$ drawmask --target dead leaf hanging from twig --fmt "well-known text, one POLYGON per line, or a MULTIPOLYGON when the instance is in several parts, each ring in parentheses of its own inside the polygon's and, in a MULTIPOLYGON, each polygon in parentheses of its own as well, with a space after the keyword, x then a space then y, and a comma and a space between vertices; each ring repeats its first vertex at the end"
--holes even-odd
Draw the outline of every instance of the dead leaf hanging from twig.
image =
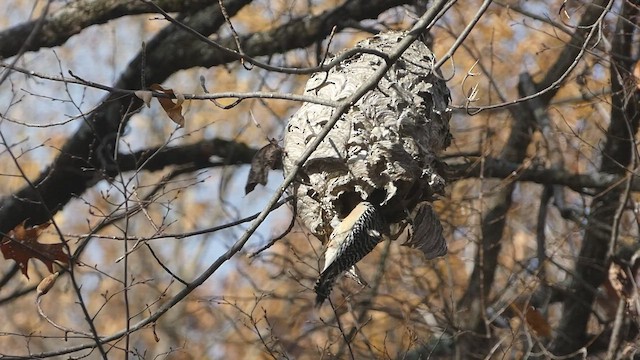
POLYGON ((42 296, 46 294, 52 289, 55 284, 56 281, 60 274, 59 272, 56 272, 49 275, 42 280, 39 284, 36 289, 36 292, 38 297, 42 296))
POLYGON ((28 278, 28 263, 29 259, 34 258, 43 262, 51 273, 54 273, 53 265, 56 260, 65 264, 69 264, 69 257, 63 250, 64 246, 62 243, 54 244, 44 244, 37 241, 38 237, 50 224, 49 222, 43 224, 25 228, 24 223, 18 225, 3 238, 0 244, 0 249, 5 259, 11 259, 17 262, 20 267, 23 274, 28 278))
POLYGON ((145 90, 139 90, 134 92, 135 95, 142 100, 147 107, 148 108, 150 108, 151 101, 153 96, 151 91, 145 90))
POLYGON ((251 166, 247 181, 245 188, 245 194, 247 194, 254 190, 257 184, 266 185, 268 176, 269 170, 273 169, 282 168, 282 149, 273 139, 271 142, 256 152, 252 160, 251 166))
POLYGON ((172 89, 164 89, 161 85, 157 84, 152 84, 150 87, 152 90, 176 97, 176 102, 174 103, 172 99, 168 98, 162 98, 158 97, 157 99, 160 104, 171 120, 175 123, 180 127, 184 127, 185 121, 184 117, 182 114, 182 104, 185 100, 184 95, 179 93, 175 93, 172 89))

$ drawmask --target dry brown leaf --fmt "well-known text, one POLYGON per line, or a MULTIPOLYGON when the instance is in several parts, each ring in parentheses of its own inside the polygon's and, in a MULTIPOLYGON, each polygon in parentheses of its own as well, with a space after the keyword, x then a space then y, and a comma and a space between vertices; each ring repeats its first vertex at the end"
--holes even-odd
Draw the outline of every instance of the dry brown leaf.
POLYGON ((149 108, 151 103, 152 97, 153 99, 152 93, 151 91, 145 90, 139 90, 134 92, 135 95, 142 100, 143 100, 144 104, 149 108))
POLYGON ((625 298, 629 296, 629 292, 632 288, 628 277, 626 272, 621 265, 612 260, 608 273, 608 279, 611 286, 615 291, 619 298, 625 298))
POLYGON ((28 278, 28 263, 29 259, 34 258, 43 262, 51 273, 53 273, 53 265, 56 260, 66 264, 69 264, 69 257, 63 250, 64 247, 62 243, 54 244, 43 244, 36 241, 40 235, 51 223, 48 222, 43 224, 31 227, 25 228, 24 223, 18 225, 3 238, 0 244, 0 249, 5 259, 11 259, 17 262, 20 267, 23 274, 28 278))
POLYGON ((509 305, 509 308, 515 313, 524 318, 525 321, 529 328, 534 331, 537 336, 549 338, 552 334, 552 328, 542 314, 534 307, 530 305, 526 305, 522 303, 514 302, 509 305))
POLYGON ((256 152, 252 160, 251 166, 247 181, 245 188, 245 194, 247 194, 254 190, 257 184, 265 185, 267 182, 268 174, 270 169, 282 168, 282 149, 273 139, 271 142, 256 152))
POLYGON ((164 89, 161 85, 157 84, 152 84, 150 87, 152 90, 176 97, 176 103, 172 99, 166 98, 156 98, 170 119, 180 127, 184 127, 185 121, 184 117, 182 114, 182 104, 185 100, 184 95, 179 93, 175 93, 172 89, 164 89))
POLYGON ((637 60, 633 68, 633 74, 635 79, 636 85, 637 88, 640 89, 640 59, 638 62, 637 60))
POLYGON ((629 266, 614 259, 611 263, 608 273, 608 283, 605 283, 605 290, 609 284, 609 286, 615 293, 617 297, 625 300, 628 308, 635 314, 638 310, 636 307, 637 300, 639 296, 636 279, 636 268, 630 268, 629 266))
POLYGON ((547 338, 551 337, 552 333, 551 327, 547 321, 541 313, 537 309, 532 306, 528 306, 528 308, 525 314, 525 318, 527 323, 534 332, 539 336, 547 338))
POLYGON ((47 294, 51 289, 54 285, 59 275, 59 271, 49 275, 42 280, 36 288, 37 296, 41 296, 47 294))

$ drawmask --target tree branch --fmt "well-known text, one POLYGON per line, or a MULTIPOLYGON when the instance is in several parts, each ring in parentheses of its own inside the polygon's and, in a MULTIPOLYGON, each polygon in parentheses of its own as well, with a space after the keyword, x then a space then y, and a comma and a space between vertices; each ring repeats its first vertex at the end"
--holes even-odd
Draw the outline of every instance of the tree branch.
MULTIPOLYGON (((591 289, 599 287, 606 278, 608 266, 608 249, 613 227, 608 228, 605 232, 595 230, 596 223, 614 224, 614 218, 624 192, 624 186, 620 185, 594 199, 583 242, 575 266, 575 274, 581 278, 572 278, 569 291, 576 296, 566 298, 563 305, 563 316, 557 330, 561 336, 556 336, 550 350, 558 355, 571 354, 587 343, 586 329, 596 295, 591 289)), ((634 140, 640 120, 639 108, 640 94, 632 73, 632 62, 612 59, 610 70, 612 93, 611 122, 607 131, 600 169, 604 173, 622 176, 627 173, 632 156, 637 156, 634 140)), ((640 0, 624 1, 612 43, 612 53, 630 59, 634 35, 637 29, 634 19, 638 14, 640 0)))
MULTIPOLYGON (((484 158, 484 165, 480 167, 480 159, 469 159, 464 163, 456 163, 452 161, 447 164, 447 174, 451 183, 461 179, 485 177, 483 178, 510 179, 514 182, 530 182, 553 186, 566 186, 577 192, 593 192, 610 188, 618 185, 626 178, 623 176, 599 172, 587 174, 577 174, 568 172, 562 169, 540 168, 526 168, 519 164, 495 158, 484 158)), ((205 163, 212 157, 219 157, 223 163, 231 165, 250 164, 255 154, 258 150, 242 143, 217 138, 202 141, 192 144, 161 149, 160 147, 147 149, 128 154, 118 154, 118 165, 122 171, 132 171, 136 170, 155 171, 161 170, 166 167, 205 163)), ((640 178, 635 178, 631 186, 632 191, 640 192, 640 178)))
MULTIPOLYGON (((102 24, 121 17, 155 12, 153 7, 140 1, 122 0, 78 0, 64 5, 64 7, 52 13, 45 18, 38 36, 28 43, 26 41, 30 33, 36 28, 37 20, 29 21, 12 27, 0 32, 0 58, 8 58, 17 54, 23 44, 28 44, 26 51, 35 51, 39 49, 62 45, 72 36, 79 33, 90 26, 102 24)), ((181 12, 186 11, 195 12, 211 4, 211 0, 155 0, 156 4, 168 12, 181 12)))
MULTIPOLYGON (((498 259, 502 246, 501 240, 507 221, 507 215, 512 203, 512 194, 516 184, 512 182, 505 185, 488 197, 480 199, 486 206, 482 210, 482 219, 480 241, 476 255, 474 268, 464 295, 460 302, 460 306, 469 312, 466 317, 469 321, 464 325, 471 331, 461 338, 460 344, 464 352, 475 354, 479 353, 486 354, 492 344, 486 340, 489 330, 489 323, 485 316, 486 300, 491 291, 498 263, 498 259)), ((572 43, 566 45, 560 56, 551 67, 549 73, 554 72, 554 78, 545 73, 545 79, 539 84, 531 84, 530 75, 525 73, 521 74, 518 85, 519 98, 509 110, 514 121, 508 140, 500 155, 502 159, 514 164, 521 164, 526 156, 526 150, 531 140, 531 135, 536 119, 535 113, 543 111, 558 90, 552 86, 559 86, 577 64, 584 53, 587 43, 596 33, 592 27, 603 18, 607 8, 599 5, 608 5, 610 0, 600 0, 595 2, 599 6, 589 8, 580 21, 581 26, 577 28, 572 38, 572 43), (575 39, 587 39, 574 45, 575 39)))
POLYGON ((160 147, 143 150, 134 153, 118 155, 118 165, 121 171, 145 170, 146 171, 157 171, 169 166, 181 166, 193 164, 205 164, 209 163, 211 157, 217 157, 222 158, 222 162, 229 165, 242 164, 250 164, 257 150, 250 147, 242 143, 220 139, 212 139, 210 140, 205 140, 192 144, 161 149, 160 147))

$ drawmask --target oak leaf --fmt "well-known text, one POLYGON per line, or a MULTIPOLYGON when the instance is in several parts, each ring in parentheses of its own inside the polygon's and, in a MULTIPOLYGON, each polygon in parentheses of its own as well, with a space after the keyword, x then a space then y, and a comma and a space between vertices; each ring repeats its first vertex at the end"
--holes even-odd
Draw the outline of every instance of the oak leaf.
POLYGON ((11 259, 17 262, 23 274, 28 278, 28 260, 34 258, 43 262, 51 273, 54 273, 53 265, 56 260, 66 264, 69 264, 69 257, 63 250, 64 246, 62 243, 54 244, 44 244, 37 241, 38 237, 51 223, 48 222, 43 224, 25 228, 24 223, 18 225, 3 238, 0 243, 0 249, 5 259, 11 259))

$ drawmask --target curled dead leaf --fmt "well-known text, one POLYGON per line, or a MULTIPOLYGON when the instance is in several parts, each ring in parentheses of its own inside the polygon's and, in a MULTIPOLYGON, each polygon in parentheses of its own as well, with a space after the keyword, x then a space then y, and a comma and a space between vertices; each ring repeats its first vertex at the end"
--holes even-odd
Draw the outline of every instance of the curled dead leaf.
POLYGON ((538 336, 548 338, 552 336, 552 330, 551 326, 540 311, 534 307, 530 305, 517 301, 510 304, 509 307, 510 310, 519 317, 524 319, 529 328, 538 336))
POLYGON ((55 273, 49 275, 42 280, 39 284, 36 289, 37 295, 38 297, 47 294, 51 289, 54 285, 60 273, 59 272, 55 272, 55 273))
POLYGON ((143 100, 144 104, 149 108, 151 103, 152 97, 152 92, 147 90, 139 90, 134 92, 135 95, 142 100, 143 100))
POLYGON ((175 93, 176 99, 177 100, 177 104, 181 104, 180 105, 185 101, 185 97, 184 94, 180 93, 175 93))
POLYGON ((271 169, 282 168, 282 148, 274 141, 271 142, 256 152, 252 160, 251 166, 247 181, 245 188, 245 195, 252 191, 253 191, 257 184, 266 185, 269 171, 271 169))
POLYGON ((176 97, 176 103, 172 99, 166 98, 157 98, 158 101, 163 109, 170 119, 180 127, 184 127, 185 121, 184 117, 182 114, 182 105, 185 99, 183 94, 174 92, 172 89, 164 89, 161 85, 157 84, 152 84, 150 87, 152 90, 176 97))

